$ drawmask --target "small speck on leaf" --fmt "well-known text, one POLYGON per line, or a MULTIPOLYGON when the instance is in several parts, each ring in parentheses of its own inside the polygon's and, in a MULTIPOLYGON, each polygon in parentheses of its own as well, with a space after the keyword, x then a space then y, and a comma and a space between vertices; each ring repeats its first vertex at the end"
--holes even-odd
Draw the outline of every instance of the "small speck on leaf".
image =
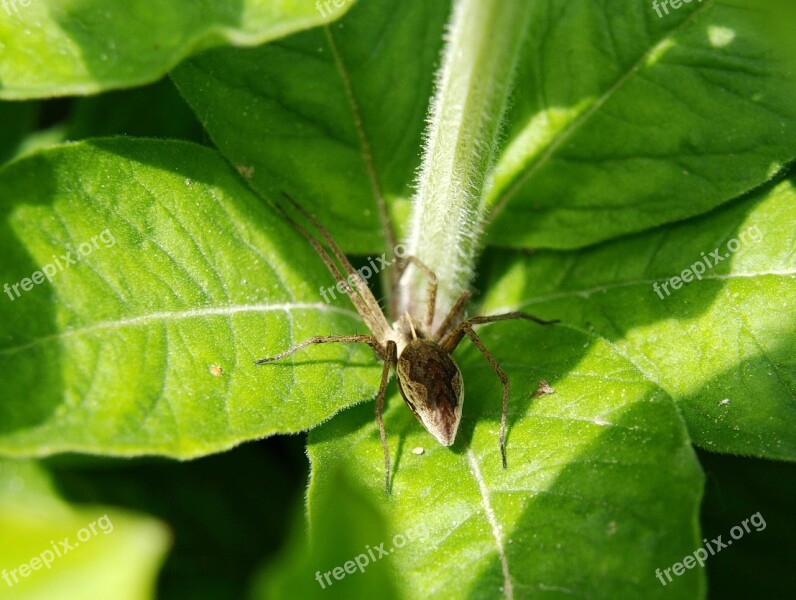
POLYGON ((542 380, 538 382, 537 390, 531 396, 535 398, 550 394, 555 393, 556 390, 548 384, 547 380, 542 380))
POLYGON ((255 166, 237 165, 237 170, 243 177, 247 179, 251 179, 255 172, 255 166))
POLYGON ((223 374, 223 370, 221 366, 217 365, 211 365, 209 368, 210 373, 214 376, 217 377, 221 377, 223 374))

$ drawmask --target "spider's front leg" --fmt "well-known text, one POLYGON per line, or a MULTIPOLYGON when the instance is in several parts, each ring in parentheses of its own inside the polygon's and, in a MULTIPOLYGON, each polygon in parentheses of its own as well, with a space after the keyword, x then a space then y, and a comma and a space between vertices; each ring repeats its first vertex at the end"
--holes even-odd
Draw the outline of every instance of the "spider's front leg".
MULTIPOLYGON (((409 256, 399 260, 400 273, 397 280, 400 280, 409 264, 413 265, 425 275, 428 281, 426 300, 426 310, 423 323, 423 331, 430 333, 436 307, 436 299, 438 287, 438 281, 435 273, 424 263, 414 256, 409 256)), ((392 297, 393 301, 392 310, 393 315, 396 312, 394 302, 398 298, 397 285, 392 291, 392 297)))
MULTIPOLYGON (((530 320, 542 325, 548 325, 560 322, 559 320, 545 320, 530 314, 519 312, 511 312, 506 314, 470 318, 460 323, 454 328, 441 340, 440 344, 447 352, 452 353, 466 334, 485 358, 501 381, 503 388, 502 405, 499 442, 503 469, 507 467, 505 440, 507 424, 507 416, 510 391, 510 381, 508 377, 477 335, 472 326, 500 321, 520 319, 530 320)), ((460 297, 460 301, 469 299, 469 292, 464 292, 460 297)), ((451 313, 463 303, 457 302, 451 313)))
POLYGON ((383 449, 385 462, 385 492, 388 496, 390 492, 390 482, 391 472, 390 455, 383 418, 383 412, 385 397, 385 393, 389 377, 390 369, 394 367, 397 360, 397 347, 394 341, 388 340, 386 345, 382 375, 379 390, 376 399, 376 404, 375 408, 377 424, 379 429, 379 433, 383 449))
POLYGON ((343 343, 350 342, 367 343, 376 353, 384 361, 385 353, 381 345, 375 337, 366 335, 340 335, 338 336, 316 336, 308 339, 274 356, 255 360, 255 365, 260 365, 279 360, 288 356, 310 345, 328 343, 343 343))

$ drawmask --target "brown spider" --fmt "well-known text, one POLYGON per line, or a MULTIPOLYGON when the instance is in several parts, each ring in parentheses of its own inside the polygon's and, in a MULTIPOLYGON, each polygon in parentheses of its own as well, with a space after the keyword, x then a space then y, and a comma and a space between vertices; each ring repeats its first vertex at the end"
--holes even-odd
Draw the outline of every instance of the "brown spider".
POLYGON ((385 484, 388 495, 390 486, 390 456, 383 420, 384 397, 391 367, 395 370, 399 389, 403 399, 423 426, 444 446, 452 446, 460 423, 464 392, 462 376, 451 354, 466 334, 483 355, 502 382, 503 392, 500 431, 500 447, 503 469, 506 465, 505 438, 510 384, 507 376, 476 334, 472 326, 505 320, 526 319, 543 325, 554 324, 559 320, 547 321, 529 314, 517 312, 461 320, 471 295, 469 291, 463 291, 440 325, 432 330, 431 326, 435 310, 437 279, 434 273, 416 257, 402 258, 398 266, 403 270, 411 263, 427 276, 429 280, 425 314, 421 324, 409 313, 402 314, 390 325, 375 297, 326 229, 313 216, 285 194, 286 198, 317 229, 349 277, 344 277, 338 266, 321 243, 286 213, 282 206, 277 207, 289 223, 305 237, 346 292, 371 334, 322 336, 312 337, 274 356, 254 361, 258 365, 282 359, 309 345, 325 343, 356 342, 368 344, 384 363, 375 407, 376 417, 385 458, 385 484), (348 284, 353 280, 356 290, 348 284))

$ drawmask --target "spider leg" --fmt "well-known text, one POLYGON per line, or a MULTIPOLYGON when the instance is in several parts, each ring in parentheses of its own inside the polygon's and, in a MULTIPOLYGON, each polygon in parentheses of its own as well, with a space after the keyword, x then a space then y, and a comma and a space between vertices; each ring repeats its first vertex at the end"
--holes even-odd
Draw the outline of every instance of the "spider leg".
MULTIPOLYGON (((428 284, 426 302, 426 312, 423 325, 425 332, 430 332, 433 319, 436 308, 436 298, 438 287, 438 281, 435 273, 424 263, 414 256, 410 256, 401 259, 399 264, 401 276, 410 263, 425 274, 428 279, 428 284)), ((392 295, 393 298, 398 297, 394 288, 392 295)))
POLYGON ((505 441, 507 422, 508 404, 510 393, 510 381, 508 377, 491 354, 486 348, 471 326, 466 321, 461 328, 485 358, 501 381, 503 389, 499 441, 503 469, 507 468, 505 441))
MULTIPOLYGON (((444 339, 447 335, 452 327, 454 327, 461 317, 472 294, 468 290, 464 290, 460 295, 433 336, 436 341, 444 339)), ((457 347, 454 344, 453 348, 457 347)))
MULTIPOLYGON (((507 467, 505 444, 507 421, 508 404, 510 392, 510 381, 505 373, 474 331, 473 325, 485 324, 498 321, 520 319, 530 320, 543 325, 555 324, 560 320, 545 320, 532 315, 520 312, 512 312, 504 314, 469 318, 458 325, 443 338, 440 345, 451 354, 466 334, 485 358, 502 382, 503 390, 500 432, 500 448, 503 469, 507 467)), ((463 293, 459 300, 465 297, 463 293)))
POLYGON ((335 256, 339 261, 348 277, 343 277, 319 242, 312 237, 307 231, 299 226, 282 210, 283 215, 305 236, 321 256, 334 276, 340 281, 345 282, 344 287, 349 290, 348 280, 353 279, 359 297, 352 293, 349 294, 358 311, 370 328, 372 333, 378 337, 383 337, 390 327, 376 299, 361 276, 353 267, 350 262, 329 233, 314 216, 296 202, 286 193, 282 192, 286 199, 311 222, 327 243, 335 256))
POLYGON ((385 393, 389 377, 390 369, 394 364, 396 360, 397 348, 395 342, 389 340, 386 345, 386 355, 385 355, 381 381, 378 393, 376 399, 375 410, 377 423, 384 454, 385 466, 385 493, 389 496, 390 490, 391 466, 389 448, 383 418, 383 411, 384 407, 385 393))
MULTIPOLYGON (((545 320, 530 314, 519 312, 511 312, 502 314, 487 316, 473 317, 464 321, 445 334, 440 343, 441 346, 451 353, 458 345, 465 333, 465 326, 480 325, 500 321, 521 319, 533 321, 542 325, 549 325, 561 322, 557 319, 551 320, 545 320)), ((460 302, 458 301, 451 311, 443 324, 444 326, 449 320, 449 318, 460 302)), ((468 292, 464 292, 459 300, 461 301, 468 292)), ((440 334, 443 334, 443 330, 440 326, 440 334)))
POLYGON ((254 364, 259 365, 279 360, 288 356, 303 348, 315 344, 349 342, 357 342, 366 343, 371 346, 379 357, 384 360, 385 354, 381 345, 375 337, 366 335, 340 335, 338 336, 316 336, 302 342, 274 356, 256 360, 254 364))

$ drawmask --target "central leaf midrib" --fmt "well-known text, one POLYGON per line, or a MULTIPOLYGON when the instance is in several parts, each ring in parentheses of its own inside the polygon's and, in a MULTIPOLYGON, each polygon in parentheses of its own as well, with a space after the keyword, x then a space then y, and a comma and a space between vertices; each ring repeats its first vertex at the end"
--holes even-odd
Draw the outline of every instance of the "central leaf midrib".
POLYGON ((204 318, 216 316, 229 317, 237 314, 251 312, 267 312, 299 310, 317 310, 321 312, 336 313, 356 319, 360 319, 357 314, 349 310, 318 303, 286 303, 282 304, 235 305, 178 311, 164 312, 155 312, 138 316, 108 321, 101 321, 74 329, 68 329, 52 334, 39 337, 19 345, 0 348, 0 355, 10 355, 44 344, 61 340, 66 338, 90 334, 98 331, 143 326, 162 321, 175 321, 196 318, 204 318))

